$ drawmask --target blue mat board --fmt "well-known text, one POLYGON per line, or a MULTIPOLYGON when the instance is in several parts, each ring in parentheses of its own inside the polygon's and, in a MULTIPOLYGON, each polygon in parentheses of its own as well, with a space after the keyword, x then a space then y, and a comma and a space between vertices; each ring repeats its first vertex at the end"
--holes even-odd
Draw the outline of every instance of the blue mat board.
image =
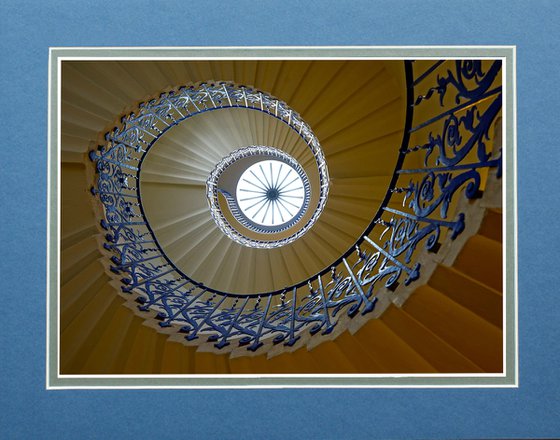
POLYGON ((447 2, 364 1, 202 2, 177 1, 157 2, 16 1, 6 0, 0 3, 2 122, 4 133, 0 163, 0 187, 2 250, 2 296, 6 309, 2 315, 0 370, 0 438, 239 438, 371 439, 376 438, 543 438, 560 436, 560 389, 558 377, 560 329, 556 305, 558 272, 553 266, 560 238, 555 229, 559 215, 556 168, 560 158, 556 133, 559 96, 557 50, 560 40, 560 3, 555 1, 447 2), (57 46, 268 46, 273 45, 517 45, 519 257, 519 314, 520 388, 502 389, 385 389, 211 390, 95 390, 45 391, 45 319, 48 47, 57 46))

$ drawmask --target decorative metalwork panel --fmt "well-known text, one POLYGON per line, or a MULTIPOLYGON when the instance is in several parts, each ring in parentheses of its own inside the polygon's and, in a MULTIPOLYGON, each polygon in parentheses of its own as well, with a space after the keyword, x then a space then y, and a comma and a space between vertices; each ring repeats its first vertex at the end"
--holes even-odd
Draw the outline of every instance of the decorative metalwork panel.
POLYGON ((380 289, 397 290, 400 283, 408 285, 419 278, 422 270, 418 249, 437 252, 442 240, 454 240, 464 229, 469 220, 463 212, 454 212, 459 198, 473 199, 481 196, 488 169, 496 169, 497 178, 501 175, 502 152, 491 148, 491 130, 499 116, 502 102, 501 61, 458 60, 435 62, 425 71, 414 74, 414 62, 405 61, 407 85, 407 115, 398 163, 384 202, 365 232, 347 252, 319 273, 310 275, 306 281, 279 291, 250 295, 234 294, 214 290, 192 279, 178 270, 161 250, 143 214, 138 188, 142 158, 156 139, 172 126, 194 114, 230 106, 243 106, 266 112, 279 118, 297 130, 313 151, 324 160, 318 142, 307 125, 284 104, 258 91, 225 83, 178 89, 142 105, 137 112, 123 118, 122 125, 107 134, 105 145, 89 156, 96 164, 98 176, 92 193, 99 198, 105 212, 100 226, 107 230, 105 248, 112 253, 111 271, 122 274, 123 291, 135 294, 140 310, 149 314, 155 311, 160 326, 173 328, 184 335, 186 341, 211 342, 221 351, 243 346, 252 351, 279 344, 293 346, 305 334, 328 334, 339 324, 342 313, 351 318, 359 314, 366 315, 375 309, 380 289))

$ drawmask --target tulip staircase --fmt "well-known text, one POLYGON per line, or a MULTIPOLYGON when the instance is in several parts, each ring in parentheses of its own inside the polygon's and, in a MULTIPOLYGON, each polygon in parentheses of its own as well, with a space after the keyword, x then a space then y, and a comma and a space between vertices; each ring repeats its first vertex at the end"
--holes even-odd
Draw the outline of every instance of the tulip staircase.
POLYGON ((498 373, 502 371, 503 345, 501 166, 501 61, 283 60, 196 61, 62 61, 60 351, 60 374, 315 374, 498 373))

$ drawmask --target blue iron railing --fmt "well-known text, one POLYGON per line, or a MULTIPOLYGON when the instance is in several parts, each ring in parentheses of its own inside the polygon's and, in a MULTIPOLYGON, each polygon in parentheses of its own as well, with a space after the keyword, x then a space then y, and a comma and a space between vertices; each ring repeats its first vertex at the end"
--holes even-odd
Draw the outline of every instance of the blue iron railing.
POLYGON ((92 191, 102 203, 105 215, 100 224, 106 231, 104 248, 111 253, 112 271, 122 275, 123 291, 135 295, 139 310, 157 318, 161 327, 177 329, 187 341, 212 342, 216 348, 244 346, 252 351, 278 344, 293 346, 307 331, 310 335, 331 333, 343 313, 350 317, 368 314, 375 309, 380 289, 396 290, 400 282, 407 285, 419 278, 422 269, 419 257, 421 249, 437 253, 442 240, 453 240, 463 231, 468 220, 462 211, 449 218, 459 197, 480 198, 488 169, 495 168, 499 178, 501 173, 501 150, 493 152, 490 146, 490 131, 500 112, 502 100, 501 61, 436 61, 424 71, 413 75, 414 61, 404 61, 407 87, 407 112, 403 138, 395 171, 382 205, 367 228, 346 253, 323 270, 300 283, 280 290, 258 294, 233 294, 212 289, 182 273, 165 255, 144 216, 138 188, 142 159, 149 148, 167 129, 193 114, 223 107, 241 105, 272 114, 290 124, 294 119, 301 121, 302 133, 307 129, 297 114, 282 114, 282 102, 267 107, 262 92, 241 88, 234 103, 227 89, 220 101, 204 87, 171 92, 140 106, 137 114, 130 114, 122 119, 122 125, 106 135, 106 144, 90 154, 91 160, 95 162, 98 176, 92 191))

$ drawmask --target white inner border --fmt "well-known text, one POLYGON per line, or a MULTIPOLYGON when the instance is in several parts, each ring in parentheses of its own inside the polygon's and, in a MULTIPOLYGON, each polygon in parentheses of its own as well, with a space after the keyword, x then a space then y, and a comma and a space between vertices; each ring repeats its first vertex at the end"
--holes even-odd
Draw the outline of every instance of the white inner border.
POLYGON ((519 376, 518 310, 517 166, 516 67, 516 46, 337 46, 327 47, 301 46, 279 47, 275 46, 261 47, 127 47, 49 48, 48 92, 47 231, 46 370, 46 389, 187 389, 244 388, 248 389, 297 388, 505 388, 518 387, 519 376), (503 373, 489 374, 271 374, 242 374, 122 375, 60 375, 60 292, 61 212, 61 61, 134 61, 241 60, 265 59, 270 60, 402 60, 412 59, 437 60, 441 59, 456 60, 465 58, 502 60, 502 146, 503 250, 503 343, 504 364, 503 373), (372 378, 378 379, 449 378, 474 379, 507 377, 507 337, 514 337, 515 354, 514 377, 511 383, 438 383, 434 381, 425 384, 403 383, 342 384, 282 383, 258 384, 259 380, 278 378, 284 379, 337 378, 359 379, 372 378), (58 161, 56 181, 58 192, 56 199, 57 244, 56 251, 56 317, 57 331, 56 340, 57 370, 55 374, 50 370, 51 356, 50 314, 53 300, 51 292, 51 272, 53 266, 50 247, 52 222, 51 218, 52 180, 52 155, 58 161), (262 50, 263 54, 259 56, 228 56, 226 52, 221 56, 63 56, 52 53, 71 50, 88 51, 104 51, 108 50, 138 52, 143 50, 150 51, 243 51, 262 50), (511 133, 513 173, 515 184, 512 189, 513 211, 512 226, 514 238, 512 244, 506 240, 508 206, 507 201, 507 190, 508 134, 506 128, 508 104, 513 110, 511 133), (507 96, 507 57, 469 54, 459 56, 425 55, 424 51, 452 51, 472 50, 481 52, 500 49, 511 50, 513 70, 511 74, 513 97, 507 96), (254 384, 237 384, 233 382, 225 384, 160 384, 156 383, 165 379, 227 379, 252 379, 254 384), (332 50, 394 51, 403 52, 402 56, 328 56, 332 50), (306 56, 304 52, 299 56, 266 56, 267 52, 279 49, 289 51, 307 50, 312 51, 325 51, 325 56, 306 56), (506 292, 507 251, 513 248, 515 273, 509 275, 513 278, 514 292, 506 292), (514 335, 508 335, 507 307, 506 298, 513 294, 514 308, 514 335), (57 94, 55 103, 52 94, 52 79, 53 59, 57 59, 57 94), (53 127, 57 133, 56 155, 53 151, 52 137, 53 127), (52 109, 55 105, 57 109, 56 126, 52 127, 52 109), (124 384, 104 384, 105 379, 119 381, 124 384), (100 379, 97 383, 89 384, 83 380, 100 379), (404 55, 404 52, 418 50, 418 54, 404 55), (136 379, 145 379, 145 384, 137 384, 136 379))

